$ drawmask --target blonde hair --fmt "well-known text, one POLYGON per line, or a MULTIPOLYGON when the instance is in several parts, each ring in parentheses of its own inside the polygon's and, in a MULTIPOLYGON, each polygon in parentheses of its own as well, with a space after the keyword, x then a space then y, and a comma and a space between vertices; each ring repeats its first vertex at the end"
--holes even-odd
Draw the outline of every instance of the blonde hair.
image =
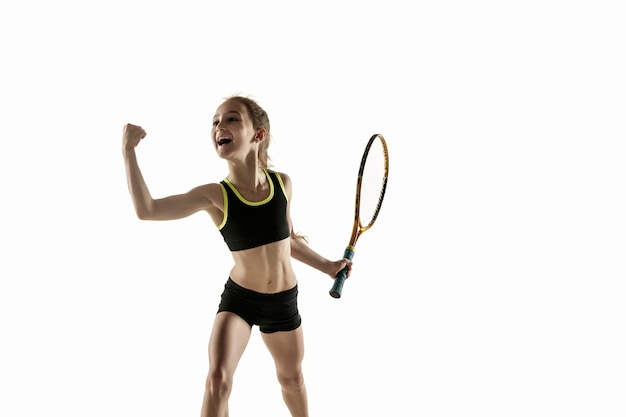
POLYGON ((234 95, 225 99, 225 102, 233 100, 239 102, 245 106, 252 121, 255 130, 261 129, 265 129, 265 139, 261 142, 258 153, 258 157, 261 167, 268 168, 271 166, 271 158, 269 157, 268 150, 271 140, 269 115, 267 113, 254 99, 239 95, 234 95))

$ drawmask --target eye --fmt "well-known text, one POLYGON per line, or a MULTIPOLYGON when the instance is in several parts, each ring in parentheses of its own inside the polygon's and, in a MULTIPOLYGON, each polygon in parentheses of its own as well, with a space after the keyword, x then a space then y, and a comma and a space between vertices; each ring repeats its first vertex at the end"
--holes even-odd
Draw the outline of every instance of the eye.
POLYGON ((217 126, 218 122, 219 121, 215 120, 212 122, 212 126, 217 126))
POLYGON ((229 117, 227 120, 230 122, 234 122, 239 120, 235 117, 229 117))

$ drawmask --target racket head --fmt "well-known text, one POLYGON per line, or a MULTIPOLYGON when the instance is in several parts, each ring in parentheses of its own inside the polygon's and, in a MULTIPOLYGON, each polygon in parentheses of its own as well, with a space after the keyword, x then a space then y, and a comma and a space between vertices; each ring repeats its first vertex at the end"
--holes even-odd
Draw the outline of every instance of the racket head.
POLYGON ((372 227, 377 218, 380 211, 386 190, 389 168, 389 161, 387 144, 385 138, 380 134, 374 134, 369 140, 364 151, 359 168, 357 183, 357 189, 355 207, 360 230, 359 234, 372 227))

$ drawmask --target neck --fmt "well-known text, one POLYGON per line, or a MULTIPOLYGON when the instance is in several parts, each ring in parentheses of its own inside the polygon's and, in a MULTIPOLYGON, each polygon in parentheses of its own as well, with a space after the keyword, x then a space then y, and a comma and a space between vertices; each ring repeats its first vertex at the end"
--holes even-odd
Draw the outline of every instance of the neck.
POLYGON ((257 163, 238 164, 232 163, 229 164, 229 169, 228 180, 235 186, 252 190, 257 189, 266 185, 267 179, 263 168, 257 163))

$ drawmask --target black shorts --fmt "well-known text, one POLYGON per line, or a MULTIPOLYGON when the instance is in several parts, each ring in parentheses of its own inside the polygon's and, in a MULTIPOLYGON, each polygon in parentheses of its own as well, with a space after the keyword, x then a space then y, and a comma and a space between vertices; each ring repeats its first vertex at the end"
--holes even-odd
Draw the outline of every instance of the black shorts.
POLYGON ((297 285, 291 289, 277 293, 267 294, 254 291, 242 287, 229 278, 222 293, 218 313, 224 311, 235 313, 242 318, 251 326, 258 325, 262 333, 273 333, 279 331, 289 331, 297 329, 301 324, 301 318, 298 310, 297 301, 298 289, 297 285))

